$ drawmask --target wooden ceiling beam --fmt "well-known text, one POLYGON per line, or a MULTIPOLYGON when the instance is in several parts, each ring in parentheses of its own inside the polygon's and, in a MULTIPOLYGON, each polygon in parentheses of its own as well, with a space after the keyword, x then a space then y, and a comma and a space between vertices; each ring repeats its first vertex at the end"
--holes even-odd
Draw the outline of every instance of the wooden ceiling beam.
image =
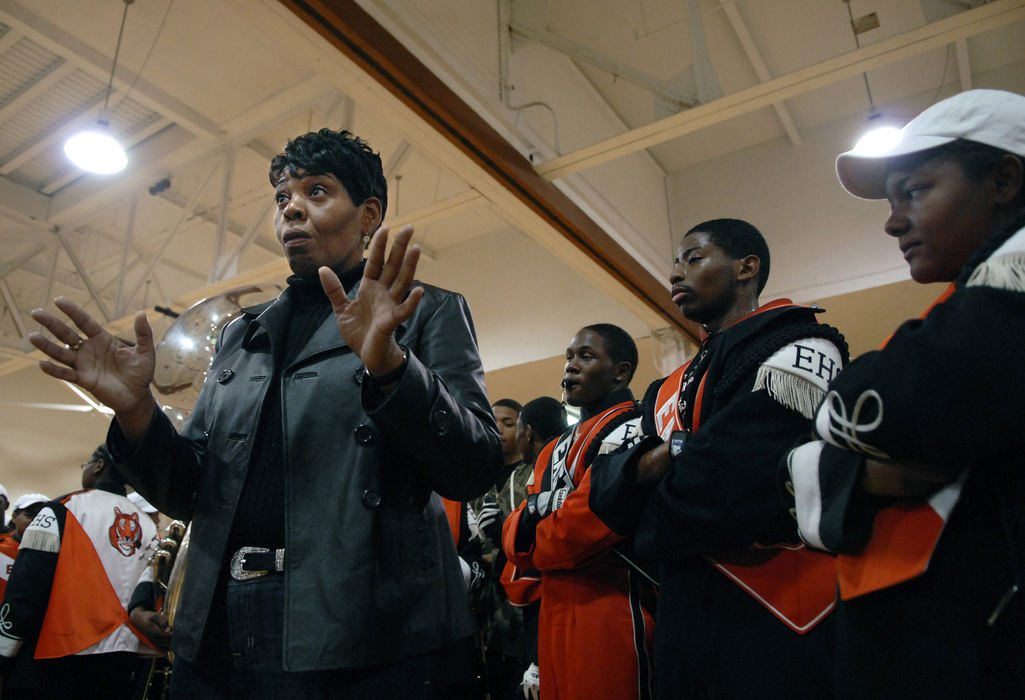
POLYGON ((943 46, 957 40, 1025 20, 1025 0, 999 0, 923 26, 879 42, 740 91, 542 163, 536 167, 538 173, 553 180, 617 159, 794 97, 943 46))
POLYGON ((697 341, 697 325, 684 320, 670 298, 665 285, 626 251, 563 192, 536 172, 528 160, 353 0, 278 0, 281 4, 329 42, 343 55, 358 66, 487 173, 520 201, 669 325, 697 341))

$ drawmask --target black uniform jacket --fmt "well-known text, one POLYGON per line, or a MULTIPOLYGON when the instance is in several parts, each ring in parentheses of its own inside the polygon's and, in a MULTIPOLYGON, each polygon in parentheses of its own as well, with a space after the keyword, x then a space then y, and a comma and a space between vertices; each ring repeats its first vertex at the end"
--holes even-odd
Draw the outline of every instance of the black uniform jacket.
MULTIPOLYGON (((385 399, 365 376, 362 362, 346 344, 331 313, 280 376, 286 531, 284 669, 291 671, 361 667, 382 664, 443 647, 472 632, 465 591, 445 514, 437 493, 461 501, 479 495, 501 475, 502 455, 496 423, 489 408, 472 320, 463 296, 425 285, 425 293, 414 315, 396 330, 397 341, 408 349, 408 364, 395 390, 385 399)), ((262 407, 292 305, 290 288, 274 301, 248 310, 227 327, 197 403, 180 436, 159 410, 140 445, 130 454, 116 455, 126 479, 163 513, 193 522, 182 600, 175 623, 173 648, 186 659, 195 661, 219 572, 226 566, 226 542, 244 482, 262 407)), ((124 444, 115 420, 107 441, 115 450, 124 444)))

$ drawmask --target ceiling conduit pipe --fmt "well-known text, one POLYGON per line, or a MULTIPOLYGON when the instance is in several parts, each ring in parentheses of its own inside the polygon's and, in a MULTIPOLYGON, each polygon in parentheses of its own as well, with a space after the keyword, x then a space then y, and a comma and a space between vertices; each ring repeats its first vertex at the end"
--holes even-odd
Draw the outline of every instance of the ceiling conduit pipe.
MULTIPOLYGON (((516 106, 511 103, 508 62, 510 51, 510 0, 497 0, 499 67, 499 78, 500 98, 502 105, 516 112, 514 127, 518 127, 519 116, 522 110, 534 107, 540 107, 546 109, 551 115, 553 126, 553 137, 555 153, 561 155, 557 118, 554 109, 545 102, 535 101, 516 106)), ((533 150, 529 155, 531 161, 535 161, 535 154, 533 150)))

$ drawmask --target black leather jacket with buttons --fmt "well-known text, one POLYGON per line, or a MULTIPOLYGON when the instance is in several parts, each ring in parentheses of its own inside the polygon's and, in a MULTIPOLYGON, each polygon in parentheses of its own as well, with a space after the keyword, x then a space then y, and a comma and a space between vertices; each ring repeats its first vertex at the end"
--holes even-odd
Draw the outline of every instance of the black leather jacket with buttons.
MULTIPOLYGON (((462 296, 423 284, 426 291, 414 315, 396 330, 397 341, 408 349, 408 364, 395 390, 383 400, 364 375, 362 363, 340 336, 332 314, 280 375, 284 447, 286 544, 284 668, 291 671, 362 667, 383 664, 445 646, 473 632, 458 560, 439 496, 465 501, 482 493, 500 477, 503 461, 497 426, 489 406, 470 312, 462 296)), ((109 438, 124 476, 144 497, 169 516, 193 521, 182 600, 175 621, 174 650, 195 662, 218 575, 224 575, 225 544, 245 477, 261 408, 273 372, 272 339, 287 326, 291 289, 272 302, 248 310, 226 328, 203 390, 181 436, 159 410, 141 444, 128 455, 115 420, 109 438)))

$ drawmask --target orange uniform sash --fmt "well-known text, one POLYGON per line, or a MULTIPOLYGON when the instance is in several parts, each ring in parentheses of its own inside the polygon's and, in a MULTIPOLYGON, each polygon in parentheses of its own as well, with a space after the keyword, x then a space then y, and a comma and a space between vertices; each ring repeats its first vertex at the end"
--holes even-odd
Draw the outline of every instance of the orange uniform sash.
MULTIPOLYGON (((841 599, 847 600, 909 580, 923 573, 926 569, 950 514, 960 495, 963 478, 938 492, 924 504, 898 504, 881 509, 875 516, 871 537, 865 548, 858 554, 839 554, 835 560, 841 599)), ((924 319, 934 308, 948 299, 956 289, 952 283, 920 317, 924 319)), ((883 349, 889 342, 891 335, 881 344, 883 349)))
MULTIPOLYGON (((803 543, 764 545, 756 543, 748 549, 706 557, 712 565, 748 593, 785 624, 799 634, 807 633, 835 607, 836 575, 833 558, 829 555, 808 549, 803 543)), ((669 375, 657 391, 655 422, 657 433, 666 441, 673 431, 684 429, 678 408, 679 396, 688 362, 669 375)), ((692 412, 692 429, 698 431, 707 374, 700 380, 692 412)))
POLYGON ((48 605, 39 636, 34 659, 60 658, 80 652, 107 637, 123 624, 128 623, 129 617, 110 582, 92 542, 70 510, 66 517, 61 546, 48 605))

